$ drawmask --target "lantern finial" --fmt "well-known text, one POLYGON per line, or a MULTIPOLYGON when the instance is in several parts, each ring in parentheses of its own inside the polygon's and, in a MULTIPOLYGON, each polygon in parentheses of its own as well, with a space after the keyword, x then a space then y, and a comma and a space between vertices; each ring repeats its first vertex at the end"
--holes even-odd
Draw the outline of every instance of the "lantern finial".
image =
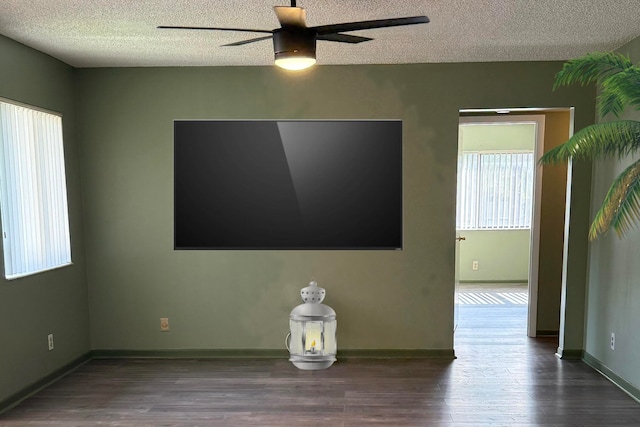
POLYGON ((326 294, 325 289, 317 286, 317 282, 314 280, 309 283, 309 286, 302 288, 300 292, 302 299, 305 303, 317 304, 321 303, 324 299, 326 294))

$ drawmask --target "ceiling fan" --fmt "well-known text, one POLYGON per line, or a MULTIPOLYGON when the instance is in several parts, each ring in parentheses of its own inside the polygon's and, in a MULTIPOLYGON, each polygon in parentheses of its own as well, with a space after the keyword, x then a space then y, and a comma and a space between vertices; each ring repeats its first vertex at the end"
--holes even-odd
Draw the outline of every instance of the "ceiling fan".
POLYGON ((291 0, 291 6, 274 6, 274 10, 281 27, 273 30, 248 29, 236 28, 183 26, 158 26, 159 29, 209 30, 264 33, 269 35, 257 37, 228 44, 222 46, 239 46, 263 40, 272 39, 274 47, 275 64, 283 68, 291 70, 299 70, 310 67, 316 63, 316 41, 320 40, 354 44, 372 40, 371 38, 346 34, 342 33, 353 31, 387 27, 429 23, 429 18, 425 16, 419 16, 352 22, 311 27, 307 27, 305 21, 306 13, 304 9, 296 6, 296 0, 291 0))

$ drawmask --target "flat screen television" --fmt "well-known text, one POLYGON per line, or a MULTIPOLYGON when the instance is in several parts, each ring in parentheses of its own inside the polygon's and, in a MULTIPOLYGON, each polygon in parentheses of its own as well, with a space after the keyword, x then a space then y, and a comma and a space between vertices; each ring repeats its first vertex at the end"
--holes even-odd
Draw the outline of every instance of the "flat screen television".
POLYGON ((174 125, 174 249, 294 249, 398 250, 402 248, 403 239, 402 120, 175 120, 174 125))

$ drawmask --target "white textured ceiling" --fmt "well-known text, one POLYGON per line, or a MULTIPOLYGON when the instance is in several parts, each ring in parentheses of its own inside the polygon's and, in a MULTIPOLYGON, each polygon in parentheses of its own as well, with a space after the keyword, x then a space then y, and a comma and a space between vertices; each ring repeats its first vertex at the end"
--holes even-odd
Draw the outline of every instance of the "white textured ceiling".
MULTIPOLYGON (((306 9, 308 26, 426 14, 432 21, 428 24, 353 32, 349 34, 371 37, 375 40, 355 45, 323 41, 318 41, 317 56, 318 64, 362 64, 566 60, 592 51, 613 49, 640 35, 640 0, 413 0, 399 1, 377 0, 298 0, 297 5, 306 9)), ((236 47, 219 46, 260 35, 250 33, 155 29, 157 25, 239 27, 271 30, 279 26, 271 6, 290 4, 285 0, 0 0, 0 34, 42 51, 76 67, 269 65, 273 63, 273 47, 269 40, 236 47)))

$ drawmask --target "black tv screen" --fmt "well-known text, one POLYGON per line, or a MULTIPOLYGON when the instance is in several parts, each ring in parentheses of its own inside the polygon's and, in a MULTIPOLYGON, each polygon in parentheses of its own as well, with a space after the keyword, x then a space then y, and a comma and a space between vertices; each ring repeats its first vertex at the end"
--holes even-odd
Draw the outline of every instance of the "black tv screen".
POLYGON ((279 120, 275 121, 209 120, 175 120, 174 126, 174 249, 381 249, 396 250, 402 248, 402 122, 398 120, 353 120, 333 121, 279 120))

